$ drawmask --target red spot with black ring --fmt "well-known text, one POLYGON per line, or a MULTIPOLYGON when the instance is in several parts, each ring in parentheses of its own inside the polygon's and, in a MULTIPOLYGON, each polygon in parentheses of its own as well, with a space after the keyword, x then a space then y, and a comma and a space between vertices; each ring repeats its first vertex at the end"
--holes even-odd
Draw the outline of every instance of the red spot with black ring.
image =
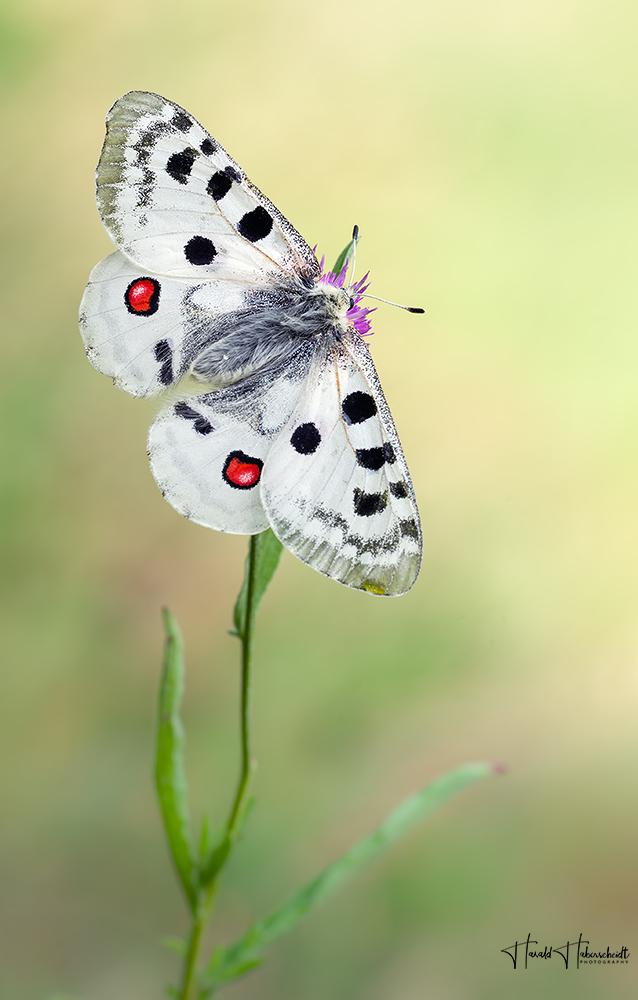
POLYGON ((263 466, 263 462, 260 458, 251 457, 240 451, 234 451, 227 456, 223 469, 223 479, 232 487, 238 489, 251 489, 258 484, 263 466))
POLYGON ((160 294, 160 283, 156 279, 148 277, 140 277, 130 283, 125 292, 124 299, 128 311, 134 315, 150 316, 158 310, 160 294))

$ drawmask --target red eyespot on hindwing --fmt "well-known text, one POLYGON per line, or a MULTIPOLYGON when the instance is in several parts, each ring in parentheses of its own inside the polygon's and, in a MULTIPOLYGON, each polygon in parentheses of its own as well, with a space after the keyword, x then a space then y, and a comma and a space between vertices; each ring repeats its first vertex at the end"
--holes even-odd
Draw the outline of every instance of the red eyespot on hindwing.
POLYGON ((160 284, 156 279, 148 277, 140 277, 131 282, 125 292, 124 299, 128 311, 133 314, 148 316, 154 314, 158 309, 160 293, 160 284))
POLYGON ((234 488, 241 489, 250 489, 258 484, 264 463, 261 459, 248 456, 240 451, 234 451, 227 456, 223 469, 223 477, 228 484, 234 488))

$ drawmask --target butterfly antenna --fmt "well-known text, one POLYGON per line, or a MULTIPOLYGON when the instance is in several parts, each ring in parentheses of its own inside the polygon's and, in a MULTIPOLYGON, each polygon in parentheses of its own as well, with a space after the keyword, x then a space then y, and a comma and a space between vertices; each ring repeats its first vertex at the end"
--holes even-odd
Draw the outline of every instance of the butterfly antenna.
POLYGON ((369 297, 376 300, 405 310, 411 313, 420 314, 425 314, 425 309, 418 307, 410 307, 378 297, 369 293, 363 293, 363 297, 369 297))
POLYGON ((349 283, 351 286, 354 282, 354 278, 356 262, 356 249, 357 243, 359 236, 359 227, 355 223, 353 230, 352 237, 353 247, 352 268, 349 283))

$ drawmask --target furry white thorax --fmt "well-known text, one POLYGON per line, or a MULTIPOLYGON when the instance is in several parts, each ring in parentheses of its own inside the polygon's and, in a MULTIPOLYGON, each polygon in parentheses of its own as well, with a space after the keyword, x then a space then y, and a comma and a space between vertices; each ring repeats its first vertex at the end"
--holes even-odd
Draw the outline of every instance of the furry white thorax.
POLYGON ((320 297, 327 323, 344 334, 350 325, 346 315, 352 302, 347 290, 321 282, 316 282, 309 294, 320 297))

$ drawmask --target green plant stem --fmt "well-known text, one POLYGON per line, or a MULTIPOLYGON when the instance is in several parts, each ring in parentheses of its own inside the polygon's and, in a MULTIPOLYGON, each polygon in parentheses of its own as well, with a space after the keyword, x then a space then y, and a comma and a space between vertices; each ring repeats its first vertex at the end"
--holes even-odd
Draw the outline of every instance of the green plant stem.
POLYGON ((189 1000, 193 995, 193 989, 196 985, 195 977, 198 957, 202 936, 212 914, 214 902, 217 891, 217 878, 201 891, 197 907, 194 913, 192 924, 185 953, 181 987, 177 995, 180 1000, 189 1000))
MULTIPOLYGON (((245 801, 247 796, 252 768, 250 730, 251 684, 251 673, 254 633, 257 605, 255 598, 255 579, 259 540, 259 536, 251 536, 248 555, 245 617, 238 634, 241 644, 241 707, 240 714, 241 736, 241 750, 240 773, 233 803, 226 826, 226 833, 232 843, 236 840, 241 823, 245 801)), ((200 888, 184 959, 181 985, 177 995, 180 1000, 191 1000, 196 983, 196 973, 197 961, 203 933, 211 916, 217 888, 217 876, 204 888, 200 888)))
POLYGON ((257 555, 260 536, 254 535, 250 537, 247 577, 247 586, 245 620, 239 637, 242 644, 241 665, 241 763, 240 776, 233 804, 227 824, 227 832, 231 840, 235 837, 243 806, 248 790, 252 766, 250 736, 251 673, 255 619, 257 609, 254 602, 257 555))
POLYGON ((188 941, 187 951, 185 955, 181 987, 178 995, 181 1000, 188 1000, 192 995, 198 953, 202 935, 211 913, 214 894, 216 887, 214 882, 207 891, 208 900, 199 903, 195 913, 188 941))

